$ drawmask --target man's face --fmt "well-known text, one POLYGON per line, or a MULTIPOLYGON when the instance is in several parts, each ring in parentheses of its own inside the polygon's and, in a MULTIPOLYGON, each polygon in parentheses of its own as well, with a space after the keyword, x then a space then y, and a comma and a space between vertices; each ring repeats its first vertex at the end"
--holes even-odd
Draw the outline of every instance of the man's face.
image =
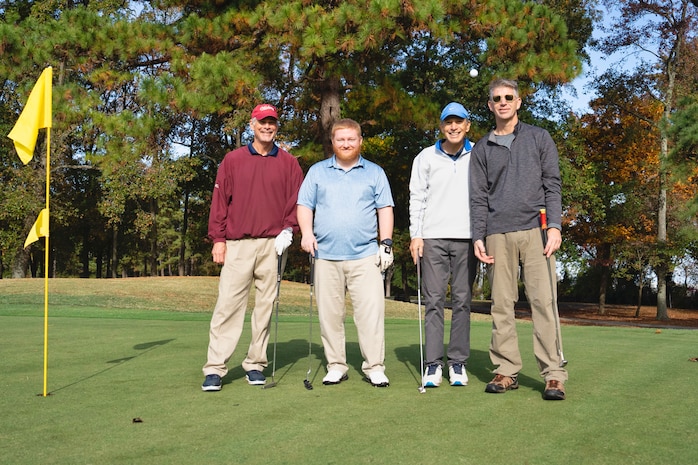
POLYGON ((362 141, 362 138, 355 129, 347 128, 340 128, 335 131, 332 142, 334 152, 338 160, 346 163, 358 160, 360 153, 362 141))
POLYGON ((495 87, 492 91, 490 100, 488 102, 489 109, 494 113, 496 118, 500 120, 510 120, 515 116, 521 105, 521 99, 517 96, 512 88, 508 87, 495 87))
POLYGON ((271 117, 266 117, 250 125, 253 131, 255 140, 265 144, 273 142, 278 130, 278 122, 275 118, 271 117))
POLYGON ((440 123, 440 128, 446 139, 449 143, 457 145, 462 144, 470 128, 470 123, 468 120, 455 116, 449 116, 440 123))

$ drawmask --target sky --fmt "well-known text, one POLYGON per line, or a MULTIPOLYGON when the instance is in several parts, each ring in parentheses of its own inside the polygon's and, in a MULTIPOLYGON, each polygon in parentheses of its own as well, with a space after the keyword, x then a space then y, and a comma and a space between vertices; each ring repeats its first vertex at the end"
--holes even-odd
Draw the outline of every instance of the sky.
MULTIPOLYGON (((644 58, 646 61, 653 62, 655 58, 650 54, 646 52, 640 54, 638 49, 629 49, 625 51, 608 56, 602 53, 586 48, 591 58, 590 63, 584 65, 582 74, 570 84, 576 89, 577 95, 576 97, 567 91, 564 95, 576 113, 587 113, 591 111, 588 105, 590 101, 596 97, 593 91, 587 88, 599 76, 605 71, 611 67, 630 70, 634 68, 640 58, 644 58)), ((596 25, 592 36, 597 40, 602 38, 606 35, 599 27, 610 27, 614 20, 617 18, 618 12, 610 11, 599 6, 602 12, 602 18, 601 25, 596 25)))
MULTIPOLYGON (((591 58, 589 63, 584 63, 582 74, 571 83, 577 94, 576 98, 571 92, 566 92, 565 94, 572 107, 572 110, 578 113, 586 113, 590 112, 589 103, 595 96, 594 92, 586 87, 594 81, 596 76, 600 75, 611 66, 614 64, 615 59, 599 52, 588 49, 587 50, 591 58)), ((608 27, 613 22, 613 15, 606 10, 602 8, 602 25, 608 27)), ((597 40, 604 37, 604 33, 599 28, 599 26, 595 26, 593 36, 597 40)))

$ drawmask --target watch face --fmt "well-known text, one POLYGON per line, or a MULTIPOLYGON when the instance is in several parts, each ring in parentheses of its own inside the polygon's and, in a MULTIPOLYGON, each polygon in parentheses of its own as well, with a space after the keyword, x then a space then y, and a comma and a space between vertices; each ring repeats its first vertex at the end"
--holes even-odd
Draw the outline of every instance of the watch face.
POLYGON ((381 244, 384 245, 391 247, 393 245, 393 241, 390 239, 383 239, 385 240, 381 241, 381 244))

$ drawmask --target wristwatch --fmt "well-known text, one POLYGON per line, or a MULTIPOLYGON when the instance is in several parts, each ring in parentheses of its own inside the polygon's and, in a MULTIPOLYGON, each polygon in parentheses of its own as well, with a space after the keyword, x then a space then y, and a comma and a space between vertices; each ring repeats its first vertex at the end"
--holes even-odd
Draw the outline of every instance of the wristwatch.
POLYGON ((382 242, 379 243, 385 247, 385 251, 386 253, 390 253, 392 249, 393 243, 392 239, 388 239, 390 238, 380 241, 382 242))

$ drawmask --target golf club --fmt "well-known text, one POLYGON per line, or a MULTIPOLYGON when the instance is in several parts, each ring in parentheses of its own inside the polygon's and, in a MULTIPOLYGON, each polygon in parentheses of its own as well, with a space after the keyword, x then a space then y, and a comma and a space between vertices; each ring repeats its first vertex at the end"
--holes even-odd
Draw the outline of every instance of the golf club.
MULTIPOLYGON (((556 295, 550 258, 546 254, 546 259, 550 285, 552 300, 554 311, 554 316, 556 335, 556 347, 561 361, 559 365, 561 367, 565 367, 568 363, 564 356, 562 346, 560 322, 556 295)), ((540 216, 543 246, 545 248, 547 241, 547 224, 546 209, 540 209, 540 216)))
POLYGON ((421 310, 421 266, 420 268, 421 257, 419 257, 416 264, 417 268, 417 280, 418 302, 419 335, 420 355, 420 374, 419 372, 420 384, 418 390, 421 394, 426 393, 426 390, 424 386, 424 367, 423 344, 422 319, 421 310))
POLYGON ((313 297, 314 281, 315 261, 315 257, 311 254, 309 254, 310 270, 310 292, 309 315, 309 332, 308 343, 309 347, 308 354, 308 365, 309 365, 304 382, 304 385, 307 390, 312 390, 313 387, 309 378, 312 370, 312 362, 311 358, 312 354, 312 311, 313 297))
POLYGON ((274 310, 275 316, 273 350, 272 375, 271 376, 272 380, 270 384, 265 384, 261 389, 267 389, 275 387, 277 384, 274 379, 275 375, 277 347, 278 331, 279 302, 280 298, 280 289, 282 270, 282 255, 278 255, 277 266, 277 274, 276 297, 275 308, 274 310))

